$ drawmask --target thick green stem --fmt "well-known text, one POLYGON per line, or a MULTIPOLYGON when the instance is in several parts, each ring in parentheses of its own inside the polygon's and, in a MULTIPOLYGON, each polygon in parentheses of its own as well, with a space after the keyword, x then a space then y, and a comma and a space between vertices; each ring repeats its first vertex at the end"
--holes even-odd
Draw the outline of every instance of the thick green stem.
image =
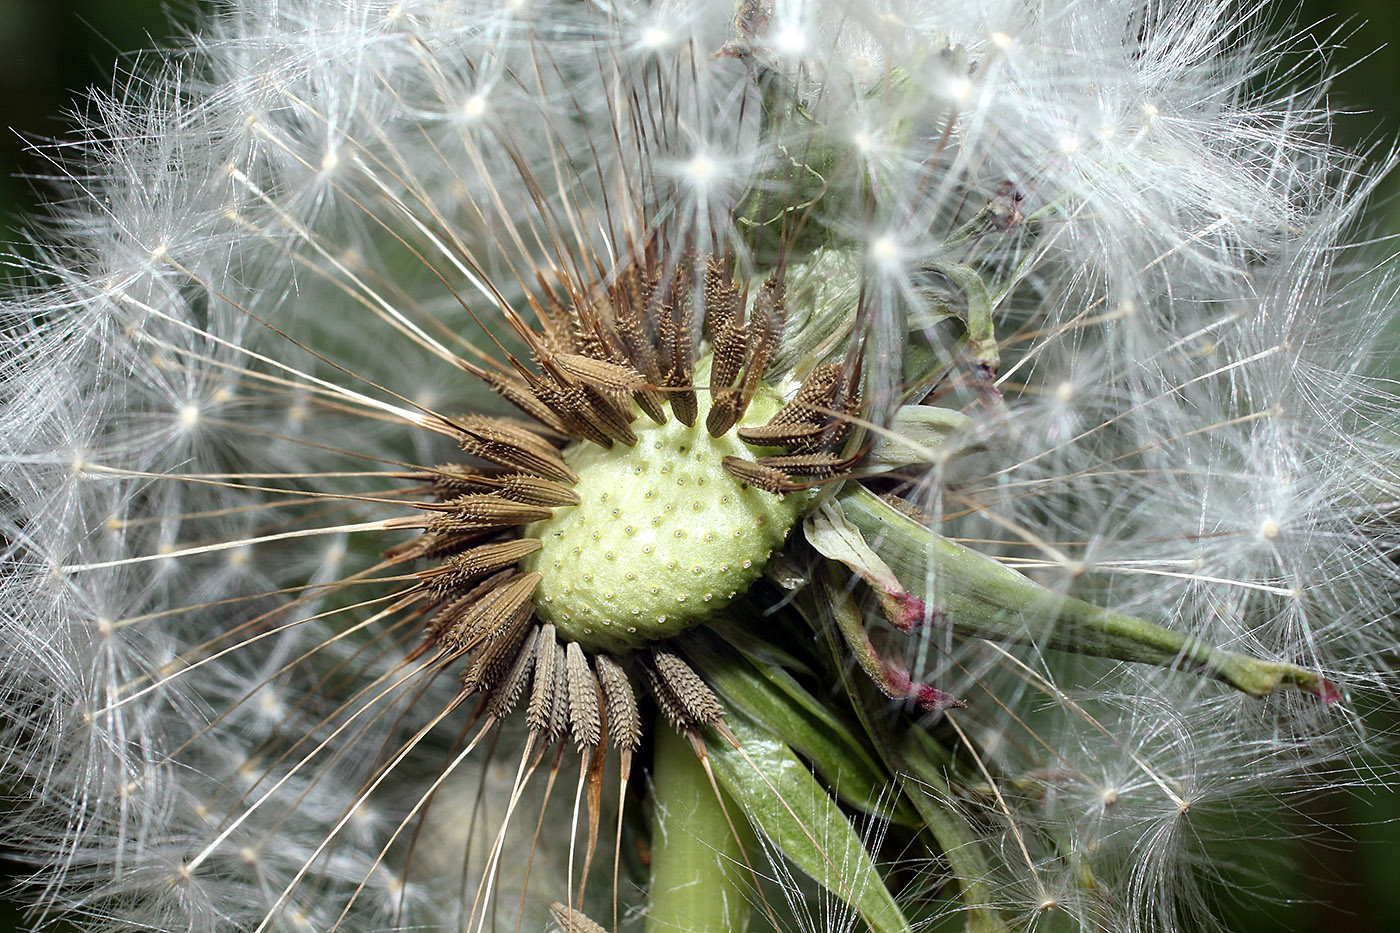
POLYGON ((746 931, 750 912, 751 883, 741 847, 752 854, 759 848, 740 809, 731 802, 725 803, 734 819, 732 828, 692 747, 671 729, 663 727, 656 729, 653 774, 652 858, 646 929, 647 933, 676 933, 680 931, 746 931))
POLYGON ((1111 611, 1048 589, 984 555, 945 539, 892 508, 858 484, 847 484, 838 497, 843 512, 911 593, 945 613, 954 632, 967 636, 1006 642, 1035 642, 1043 647, 1127 661, 1193 669, 1222 680, 1251 695, 1260 697, 1283 687, 1293 687, 1318 695, 1330 703, 1340 698, 1336 688, 1319 674, 1287 663, 1271 662, 1217 648, 1200 640, 1135 617, 1111 611))

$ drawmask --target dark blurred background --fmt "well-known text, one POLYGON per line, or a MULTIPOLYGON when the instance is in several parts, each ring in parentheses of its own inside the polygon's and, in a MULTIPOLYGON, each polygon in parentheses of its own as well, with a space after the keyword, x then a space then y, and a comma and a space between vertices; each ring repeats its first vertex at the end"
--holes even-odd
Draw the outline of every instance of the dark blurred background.
MULTIPOLYGON (((81 108, 84 89, 110 87, 139 50, 168 42, 190 18, 191 0, 174 7, 159 0, 0 0, 0 240, 13 245, 42 194, 42 184, 23 177, 45 175, 45 161, 25 149, 33 141, 62 136, 72 124, 64 115, 81 108)), ((1234 932, 1400 931, 1400 791, 1390 790, 1357 798, 1339 789, 1310 797, 1286 819, 1297 824, 1280 836, 1305 833, 1308 841, 1296 844, 1296 870, 1290 877, 1235 879, 1222 885, 1217 896, 1234 932), (1239 894, 1245 888, 1266 894, 1267 904, 1239 894)), ((1333 84, 1332 103, 1349 112, 1338 121, 1338 141, 1350 146, 1375 146, 1381 156, 1400 135, 1400 7, 1392 0, 1305 0, 1295 11, 1283 0, 1278 30, 1306 35, 1331 48, 1333 64, 1347 68, 1333 84)), ((1400 233, 1400 178, 1392 177, 1372 209, 1383 231, 1400 233)), ((0 933, 23 929, 19 909, 2 895, 17 867, 0 859, 0 933)), ((1259 862, 1274 863, 1261 852, 1259 862)))

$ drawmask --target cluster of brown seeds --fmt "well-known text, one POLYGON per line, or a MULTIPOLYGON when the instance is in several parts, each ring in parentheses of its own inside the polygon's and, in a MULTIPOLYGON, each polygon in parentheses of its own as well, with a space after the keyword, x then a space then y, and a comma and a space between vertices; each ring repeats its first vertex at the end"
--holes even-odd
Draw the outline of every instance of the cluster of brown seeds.
POLYGON ((854 365, 830 364, 814 369, 791 400, 762 427, 741 427, 737 433, 742 440, 754 446, 785 448, 789 453, 759 457, 754 462, 735 457, 726 457, 723 466, 730 474, 751 485, 779 494, 797 491, 810 485, 798 480, 798 475, 827 480, 848 470, 865 454, 863 449, 843 458, 836 450, 852 428, 850 417, 858 411, 860 400, 859 387, 860 369, 858 358, 854 365))
MULTIPOLYGON (((671 415, 689 427, 697 420, 697 309, 711 348, 707 431, 718 438, 741 420, 782 340, 785 320, 783 274, 777 271, 748 295, 721 259, 687 257, 668 270, 651 248, 606 287, 576 288, 568 275, 541 285, 532 301, 538 327, 509 312, 507 319, 530 347, 534 368, 511 356, 489 369, 462 363, 537 423, 476 416, 454 418, 445 424, 467 455, 487 465, 452 463, 410 475, 431 500, 417 505, 427 515, 411 522, 425 532, 388 553, 391 560, 432 560, 414 597, 427 635, 419 654, 433 654, 445 663, 466 658, 461 696, 481 695, 483 713, 493 721, 506 716, 528 692, 527 723, 532 735, 552 742, 569 735, 580 751, 592 752, 610 741, 629 758, 643 738, 637 699, 627 668, 635 668, 659 710, 679 730, 693 735, 722 719, 720 703, 692 669, 662 642, 623 658, 585 651, 535 615, 534 595, 541 574, 521 570, 520 562, 543 547, 540 539, 521 535, 524 527, 580 502, 564 449, 570 442, 635 445, 635 406, 660 425, 671 415)), ((757 458, 724 457, 723 468, 742 482, 779 495, 802 487, 799 477, 829 478, 850 465, 835 452, 850 430, 846 416, 858 405, 859 365, 832 364, 814 369, 789 402, 764 426, 740 428, 740 438, 757 447, 787 449, 787 453, 757 458)))
MULTIPOLYGON (((731 263, 715 257, 693 259, 688 251, 669 269, 652 247, 625 269, 609 287, 576 288, 566 273, 555 284, 540 278, 538 295, 530 297, 539 328, 512 314, 509 322, 528 344, 539 372, 510 357, 510 367, 483 368, 463 361, 464 367, 552 433, 571 440, 588 441, 604 446, 635 443, 633 403, 658 425, 667 422, 666 402, 673 418, 690 427, 698 415, 695 378, 697 309, 702 317, 711 355, 708 389, 712 397, 705 428, 716 438, 730 430, 744 415, 781 344, 786 326, 785 287, 781 267, 748 295, 729 270, 731 263)), ((835 453, 859 407, 860 364, 854 361, 815 368, 791 401, 765 427, 741 429, 740 436, 754 446, 786 448, 787 454, 757 458, 758 470, 734 457, 724 465, 736 478, 777 494, 800 488, 796 476, 828 478, 851 466, 835 453)), ((481 454, 464 443, 467 453, 481 454)))

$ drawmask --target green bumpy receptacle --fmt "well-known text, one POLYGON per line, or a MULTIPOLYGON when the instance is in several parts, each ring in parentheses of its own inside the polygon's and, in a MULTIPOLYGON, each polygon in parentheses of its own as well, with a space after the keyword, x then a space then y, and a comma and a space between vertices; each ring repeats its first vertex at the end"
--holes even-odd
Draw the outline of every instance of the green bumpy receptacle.
MULTIPOLYGON (((542 574, 535 595, 536 615, 555 626, 562 639, 576 641, 586 649, 616 652, 632 650, 675 635, 702 622, 748 589, 809 503, 811 492, 780 496, 742 484, 722 469, 722 458, 729 455, 752 459, 768 451, 743 443, 734 429, 715 439, 705 429, 709 393, 699 391, 699 414, 692 428, 672 419, 662 426, 643 419, 632 426, 639 439, 631 449, 620 444, 608 449, 582 442, 565 451, 565 459, 578 477, 574 487, 582 502, 577 506, 557 508, 551 518, 526 527, 525 535, 542 539, 543 547, 523 563, 523 569, 542 574)), ((774 395, 761 393, 752 402, 740 426, 765 424, 782 404, 774 395)))

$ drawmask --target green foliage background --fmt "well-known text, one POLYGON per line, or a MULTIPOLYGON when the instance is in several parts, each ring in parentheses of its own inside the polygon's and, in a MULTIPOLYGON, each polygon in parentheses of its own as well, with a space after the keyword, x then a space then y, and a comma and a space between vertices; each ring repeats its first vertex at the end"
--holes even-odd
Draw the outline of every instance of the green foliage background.
MULTIPOLYGON (((23 220, 41 199, 48 166, 42 157, 26 150, 31 143, 64 136, 72 123, 65 115, 84 108, 83 89, 113 87, 139 50, 169 41, 190 9, 154 0, 0 0, 0 238, 21 251, 23 220)), ((1238 877, 1221 886, 1218 893, 1231 931, 1379 931, 1400 929, 1400 788, 1357 797, 1339 789, 1307 799, 1286 835, 1300 834, 1298 870, 1288 877, 1238 877), (1244 888, 1264 893, 1270 903, 1263 907, 1240 894, 1244 888)), ((1280 29, 1309 36, 1324 46, 1342 45, 1330 54, 1335 65, 1347 67, 1332 86, 1333 103, 1350 112, 1338 122, 1340 143, 1375 147, 1381 157, 1400 135, 1400 9, 1393 0, 1304 0, 1291 25, 1280 19, 1280 29)), ((1376 220, 1384 230, 1400 232, 1400 175, 1392 175, 1374 209, 1376 220)), ((0 933, 24 928, 17 904, 0 899, 0 933)), ((20 867, 0 860, 0 894, 20 867)), ((1236 853, 1243 864, 1251 863, 1250 853, 1236 853)), ((21 795, 25 789, 11 786, 4 791, 21 795)))

